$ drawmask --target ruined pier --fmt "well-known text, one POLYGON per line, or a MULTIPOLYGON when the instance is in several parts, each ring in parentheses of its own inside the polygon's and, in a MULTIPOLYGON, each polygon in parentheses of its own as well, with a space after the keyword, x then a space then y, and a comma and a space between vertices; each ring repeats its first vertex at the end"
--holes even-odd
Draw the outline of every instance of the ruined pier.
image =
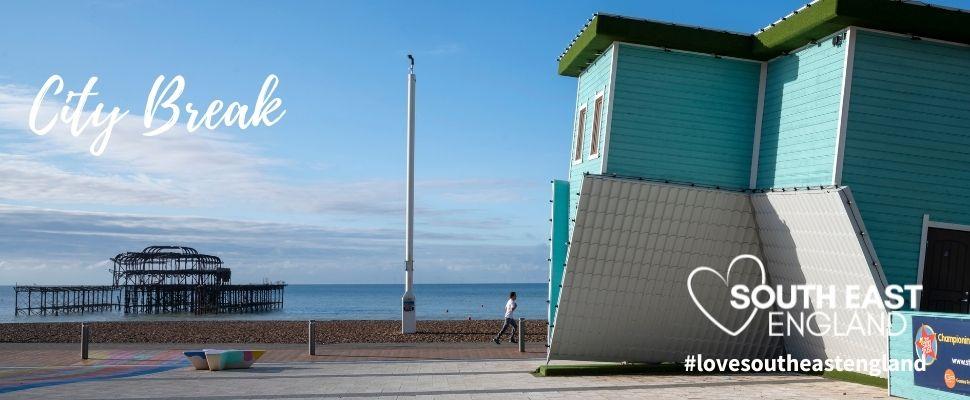
POLYGON ((225 267, 219 257, 200 253, 193 248, 178 246, 150 246, 138 252, 125 252, 113 257, 112 285, 96 286, 77 285, 71 286, 15 286, 16 298, 15 315, 55 315, 115 311, 122 311, 126 314, 191 313, 198 314, 260 312, 282 308, 285 284, 281 282, 254 284, 231 284, 231 269, 225 267))

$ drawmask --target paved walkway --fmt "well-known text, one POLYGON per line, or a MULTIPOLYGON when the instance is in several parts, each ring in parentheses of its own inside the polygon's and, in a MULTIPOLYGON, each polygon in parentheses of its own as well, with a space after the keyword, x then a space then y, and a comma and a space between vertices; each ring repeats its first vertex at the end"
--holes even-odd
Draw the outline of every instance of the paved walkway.
POLYGON ((0 352, 5 355, 0 358, 0 367, 55 366, 97 366, 122 364, 131 365, 156 365, 171 361, 182 362, 182 351, 206 348, 270 349, 259 361, 265 362, 347 361, 356 360, 436 360, 545 358, 545 349, 542 343, 527 343, 526 353, 517 352, 517 345, 506 343, 499 345, 487 343, 336 344, 317 345, 315 356, 309 356, 305 345, 281 344, 133 344, 126 343, 110 344, 92 343, 89 352, 89 359, 85 361, 80 360, 80 345, 75 343, 35 344, 0 343, 0 352))
POLYGON ((156 399, 160 398, 229 399, 384 398, 528 399, 698 398, 885 398, 886 390, 820 378, 794 375, 668 376, 534 377, 529 372, 543 362, 541 345, 532 346, 529 353, 518 353, 514 347, 479 344, 412 344, 408 345, 348 345, 319 347, 317 356, 310 361, 301 348, 286 345, 264 346, 271 351, 253 369, 212 372, 191 370, 171 345, 114 345, 92 350, 90 361, 78 362, 76 346, 0 345, 0 351, 13 356, 0 364, 0 399, 156 399), (44 354, 31 365, 28 353, 44 354))

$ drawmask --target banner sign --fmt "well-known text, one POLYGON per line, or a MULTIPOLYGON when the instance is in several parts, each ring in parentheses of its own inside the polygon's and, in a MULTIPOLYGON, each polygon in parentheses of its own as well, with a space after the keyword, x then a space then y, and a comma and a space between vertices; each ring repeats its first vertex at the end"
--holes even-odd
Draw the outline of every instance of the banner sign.
POLYGON ((922 359, 926 364, 926 371, 914 371, 914 385, 935 389, 947 392, 970 395, 970 320, 953 318, 937 317, 921 317, 913 316, 914 359, 922 359))

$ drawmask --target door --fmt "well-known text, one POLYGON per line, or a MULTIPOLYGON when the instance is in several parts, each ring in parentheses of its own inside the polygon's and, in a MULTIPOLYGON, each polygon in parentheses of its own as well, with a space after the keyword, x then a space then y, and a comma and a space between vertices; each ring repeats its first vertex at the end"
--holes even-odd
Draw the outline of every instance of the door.
POLYGON ((928 228, 923 271, 923 291, 921 296, 920 311, 928 311, 958 313, 970 313, 970 259, 968 253, 970 249, 970 232, 955 230, 935 228, 928 228))

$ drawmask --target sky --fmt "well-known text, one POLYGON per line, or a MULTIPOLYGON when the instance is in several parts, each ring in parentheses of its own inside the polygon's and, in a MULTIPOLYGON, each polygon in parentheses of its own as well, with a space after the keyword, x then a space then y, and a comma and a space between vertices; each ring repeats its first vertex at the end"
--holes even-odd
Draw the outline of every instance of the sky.
MULTIPOLYGON (((594 12, 606 12, 742 32, 753 32, 802 5, 800 0, 681 1, 392 2, 388 1, 305 2, 15 2, 0 17, 0 234, 0 284, 102 284, 110 282, 110 256, 156 244, 186 245, 222 257, 237 283, 284 280, 290 283, 397 283, 403 281, 404 168, 407 53, 416 56, 417 98, 415 281, 421 283, 546 282, 550 180, 566 177, 576 79, 556 75, 556 58, 594 12), (273 126, 189 130, 182 124, 159 136, 144 137, 141 122, 150 87, 157 76, 183 76, 187 85, 177 104, 205 106, 216 99, 253 106, 264 79, 271 74, 280 77, 276 95, 287 113, 273 126), (80 91, 91 76, 99 78, 86 113, 98 103, 131 111, 115 129, 103 154, 94 157, 88 150, 96 135, 93 129, 74 138, 65 124, 40 137, 26 125, 32 101, 43 83, 54 74, 63 76, 65 90, 80 91)), ((41 110, 51 115, 64 103, 64 94, 50 97, 41 110)), ((933 1, 937 4, 967 8, 968 1, 933 1)))

